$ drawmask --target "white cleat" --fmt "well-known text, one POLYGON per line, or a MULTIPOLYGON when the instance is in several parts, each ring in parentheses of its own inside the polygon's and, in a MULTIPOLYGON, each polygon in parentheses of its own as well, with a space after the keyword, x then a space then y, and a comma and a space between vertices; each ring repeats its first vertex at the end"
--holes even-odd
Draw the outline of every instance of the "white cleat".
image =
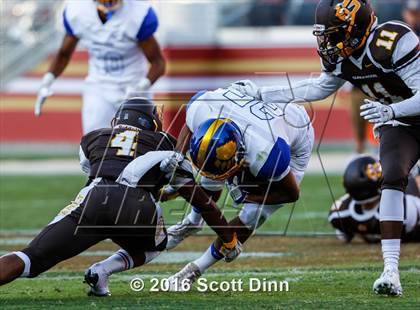
POLYGON ((176 292, 186 292, 191 290, 192 284, 202 275, 197 265, 193 263, 189 263, 181 270, 167 279, 169 286, 169 291, 176 292))
POLYGON ((88 293, 89 296, 106 297, 111 295, 108 286, 108 280, 109 274, 103 269, 101 265, 97 263, 93 265, 88 269, 86 270, 84 278, 84 283, 86 283, 90 286, 88 293))
POLYGON ((201 230, 202 230, 204 222, 202 219, 199 224, 193 224, 187 217, 180 222, 175 225, 170 226, 167 230, 168 238, 166 249, 169 250, 175 248, 179 244, 186 238, 191 235, 195 234, 201 230))
POLYGON ((386 268, 379 278, 375 281, 373 285, 373 289, 376 294, 391 296, 402 296, 402 287, 400 281, 399 273, 398 269, 386 268))

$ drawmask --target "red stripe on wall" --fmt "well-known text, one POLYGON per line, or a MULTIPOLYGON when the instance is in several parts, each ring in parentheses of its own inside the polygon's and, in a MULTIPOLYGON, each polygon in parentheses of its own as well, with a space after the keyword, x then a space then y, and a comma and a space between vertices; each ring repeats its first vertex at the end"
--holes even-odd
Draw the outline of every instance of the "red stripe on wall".
MULTIPOLYGON (((39 118, 34 117, 32 111, 18 111, 8 110, 0 113, 0 142, 64 142, 79 143, 81 136, 81 120, 79 112, 51 112, 45 113, 39 118)), ((350 127, 350 117, 347 109, 335 108, 331 114, 326 128, 323 142, 329 143, 338 142, 350 142, 352 139, 352 131, 350 127)), ((177 108, 168 108, 164 110, 164 119, 169 120, 174 119, 171 123, 170 134, 177 136, 185 121, 185 111, 179 113, 177 108)), ((323 130, 327 119, 329 110, 325 108, 315 109, 313 121, 316 137, 317 142, 323 130)), ((169 127, 170 123, 165 122, 165 128, 169 127)))

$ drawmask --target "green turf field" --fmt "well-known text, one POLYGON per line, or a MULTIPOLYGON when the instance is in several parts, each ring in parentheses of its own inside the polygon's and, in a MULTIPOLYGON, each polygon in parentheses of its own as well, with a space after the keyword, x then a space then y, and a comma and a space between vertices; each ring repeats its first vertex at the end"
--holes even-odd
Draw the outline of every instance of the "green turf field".
MULTIPOLYGON (((252 278, 289 282, 289 292, 249 292, 246 284, 243 292, 198 292, 196 287, 188 293, 149 292, 151 278, 168 276, 177 271, 188 261, 191 255, 195 255, 206 249, 213 237, 207 236, 191 238, 174 251, 164 254, 162 260, 134 271, 113 276, 110 287, 113 294, 110 298, 88 298, 85 294, 86 289, 82 281, 83 270, 94 262, 100 260, 117 248, 111 244, 103 243, 90 249, 86 256, 80 256, 60 264, 37 279, 24 279, 0 288, 0 309, 33 309, 45 307, 80 309, 85 308, 100 309, 104 308, 177 309, 246 309, 250 308, 279 309, 347 309, 354 307, 365 309, 420 309, 420 250, 418 245, 403 245, 402 267, 404 298, 386 298, 375 296, 370 287, 381 271, 380 249, 378 245, 366 245, 359 241, 346 245, 335 239, 326 219, 332 201, 331 194, 337 199, 342 193, 340 176, 330 177, 331 191, 323 176, 306 176, 302 185, 301 200, 294 206, 286 206, 264 225, 260 231, 271 236, 255 236, 244 248, 245 256, 230 264, 220 263, 206 275, 207 281, 241 279, 246 283, 252 278), (147 283, 143 292, 134 292, 129 288, 130 280, 138 276, 147 283), (173 256, 182 257, 177 261, 168 260, 173 256)), ((0 176, 0 249, 2 253, 19 249, 62 208, 74 197, 85 181, 81 176, 46 176, 40 177, 0 176)), ((164 204, 167 223, 178 221, 186 211, 182 200, 164 204)), ((238 211, 227 205, 225 212, 228 217, 232 217, 238 211)))
MULTIPOLYGON (((5 215, 0 217, 0 230, 17 230, 40 229, 74 198, 85 182, 85 178, 81 176, 0 176, 0 214, 5 215)), ((326 233, 332 231, 327 221, 326 217, 333 201, 332 196, 336 199, 342 195, 341 178, 337 176, 329 176, 328 180, 331 185, 331 192, 324 176, 306 176, 302 185, 301 199, 294 205, 286 205, 282 210, 278 212, 261 228, 260 232, 297 234, 326 233)), ((180 220, 190 210, 185 201, 180 199, 162 204, 165 214, 165 222, 169 225, 180 220)), ((224 209, 225 215, 229 218, 234 217, 240 210, 232 207, 231 200, 223 196, 218 202, 226 201, 224 209)))

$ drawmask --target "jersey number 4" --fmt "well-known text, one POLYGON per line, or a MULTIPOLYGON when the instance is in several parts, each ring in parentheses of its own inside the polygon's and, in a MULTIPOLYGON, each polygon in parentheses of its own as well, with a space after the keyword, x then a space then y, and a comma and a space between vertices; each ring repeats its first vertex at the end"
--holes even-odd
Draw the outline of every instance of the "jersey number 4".
POLYGON ((125 131, 117 134, 116 134, 114 138, 111 140, 111 144, 110 146, 114 148, 118 148, 116 155, 119 156, 134 156, 136 150, 137 144, 137 139, 138 131, 128 130, 125 131))

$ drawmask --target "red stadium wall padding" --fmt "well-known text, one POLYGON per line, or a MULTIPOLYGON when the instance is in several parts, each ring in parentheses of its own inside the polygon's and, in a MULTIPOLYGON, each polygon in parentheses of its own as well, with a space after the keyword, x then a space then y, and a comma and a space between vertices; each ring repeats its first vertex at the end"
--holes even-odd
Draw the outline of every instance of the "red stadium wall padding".
POLYGON ((0 142, 62 142, 79 143, 82 134, 81 127, 81 120, 79 112, 68 112, 64 113, 60 112, 52 112, 44 113, 40 118, 36 118, 33 113, 18 111, 0 112, 0 142))
MULTIPOLYGON (((2 111, 0 114, 0 142, 17 142, 21 143, 26 142, 58 142, 79 143, 82 134, 81 129, 81 118, 79 112, 49 112, 45 113, 39 118, 34 117, 32 112, 12 111, 2 111)), ((347 109, 335 108, 331 114, 328 123, 326 124, 328 118, 329 110, 324 108, 314 110, 313 124, 315 131, 316 139, 318 142, 325 126, 325 132, 323 142, 330 143, 350 141, 352 138, 352 132, 349 125, 350 117, 347 109)), ((185 109, 181 109, 170 107, 163 110, 163 114, 165 121, 164 126, 172 135, 177 136, 185 121, 185 109)))

